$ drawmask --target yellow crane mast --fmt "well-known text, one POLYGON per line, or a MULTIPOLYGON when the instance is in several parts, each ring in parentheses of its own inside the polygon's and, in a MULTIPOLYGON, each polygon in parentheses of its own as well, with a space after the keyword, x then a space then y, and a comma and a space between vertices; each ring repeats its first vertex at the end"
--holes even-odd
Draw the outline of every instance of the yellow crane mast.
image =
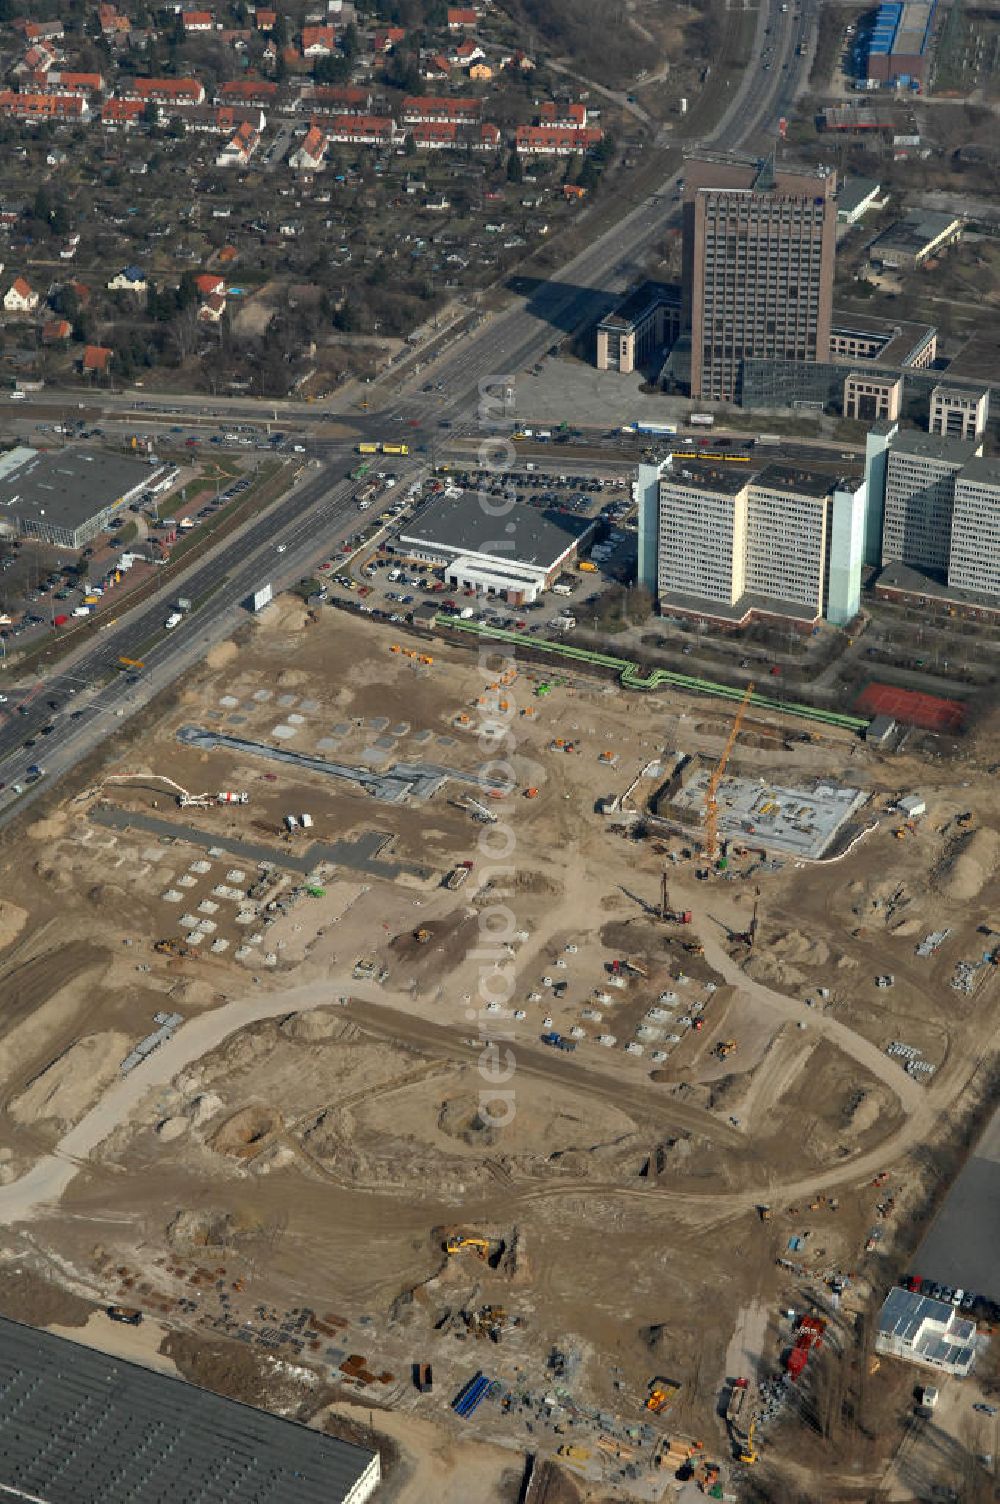
POLYGON ((749 703, 756 685, 751 681, 747 686, 742 700, 735 715, 724 749, 717 765, 710 777, 705 796, 704 814, 706 855, 709 863, 713 863, 716 857, 718 841, 718 808, 717 795, 749 703))

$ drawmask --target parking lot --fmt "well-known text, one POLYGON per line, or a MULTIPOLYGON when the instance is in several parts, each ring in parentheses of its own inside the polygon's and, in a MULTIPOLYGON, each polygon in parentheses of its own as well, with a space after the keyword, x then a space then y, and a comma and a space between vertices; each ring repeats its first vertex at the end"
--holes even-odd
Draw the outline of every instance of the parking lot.
MULTIPOLYGON (((340 550, 319 569, 322 580, 320 599, 342 604, 353 596, 356 608, 377 618, 403 623, 422 605, 508 629, 555 636, 575 626, 580 607, 593 614, 606 586, 635 572, 634 532, 625 525, 633 506, 625 480, 538 472, 499 476, 483 471, 448 469, 443 475, 414 485, 383 512, 377 541, 369 529, 375 547, 358 549, 359 539, 345 539, 340 550), (552 591, 534 602, 516 606, 469 590, 448 592, 442 567, 407 557, 395 540, 401 524, 414 518, 438 495, 470 490, 491 499, 515 496, 518 505, 600 520, 594 542, 576 569, 565 570, 552 591)), ((377 496, 397 482, 391 472, 378 472, 369 483, 377 496)))

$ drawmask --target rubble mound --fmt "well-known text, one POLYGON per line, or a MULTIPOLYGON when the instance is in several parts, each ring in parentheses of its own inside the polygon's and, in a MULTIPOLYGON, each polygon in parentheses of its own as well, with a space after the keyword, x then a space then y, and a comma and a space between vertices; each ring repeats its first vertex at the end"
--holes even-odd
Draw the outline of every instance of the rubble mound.
POLYGON ((996 872, 1000 859, 1000 833, 988 827, 981 827, 965 835, 956 843, 948 857, 935 874, 935 886, 944 897, 954 902, 966 902, 977 897, 996 872))
POLYGON ((361 1036, 358 1027, 344 1017, 343 1010, 318 1008, 307 1012, 290 1014, 279 1026, 282 1036, 296 1041, 308 1043, 330 1040, 356 1040, 361 1036))
POLYGON ((216 1152, 240 1159, 245 1159, 255 1155, 272 1135, 279 1131, 282 1125, 281 1113, 263 1104, 255 1104, 241 1109, 221 1125, 210 1140, 210 1145, 216 1152))
POLYGON ((199 1248, 230 1246, 234 1241, 235 1228, 230 1214, 222 1210, 197 1211, 183 1210, 178 1212, 166 1229, 167 1241, 177 1251, 199 1248))
POLYGON ((157 1124, 156 1131, 157 1135, 162 1142, 170 1142, 180 1138, 187 1132, 190 1125, 187 1118, 179 1116, 174 1116, 163 1119, 157 1124))

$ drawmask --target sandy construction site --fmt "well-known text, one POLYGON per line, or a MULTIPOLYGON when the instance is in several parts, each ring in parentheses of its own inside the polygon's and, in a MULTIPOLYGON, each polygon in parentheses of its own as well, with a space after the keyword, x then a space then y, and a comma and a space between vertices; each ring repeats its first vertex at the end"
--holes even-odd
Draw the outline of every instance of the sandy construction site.
MULTIPOLYGON (((697 802, 684 829, 665 813, 664 790, 682 757, 718 758, 733 709, 690 698, 627 696, 614 685, 548 674, 283 599, 212 656, 147 725, 6 842, 0 872, 0 1292, 5 1310, 41 1324, 62 1322, 110 1345, 120 1332, 90 1311, 113 1301, 142 1309, 147 1321, 128 1339, 198 1380, 329 1424, 360 1407, 401 1454, 385 1495, 407 1501, 507 1498, 528 1453, 553 1461, 551 1498, 674 1498, 677 1445, 700 1441, 735 1488, 742 1472, 718 1407, 733 1374, 776 1372, 786 1335, 779 1312, 836 1296, 847 1351, 853 1321, 902 1269, 940 1172, 931 1155, 980 1095, 997 1011, 997 968, 981 960, 1000 921, 1000 798, 971 745, 960 763, 884 756, 838 730, 802 737, 794 722, 747 716, 730 766, 732 777, 787 791, 842 787, 850 827, 826 862, 761 847, 762 834, 733 834, 726 872, 703 877, 697 802), (478 1370, 495 1382, 472 1418, 457 1420, 449 1403, 478 1370), (657 1376, 681 1386, 662 1416, 645 1408, 657 1376), (916 790, 928 808, 909 823, 893 802, 916 790), (416 1363, 433 1365, 433 1390, 416 1392, 416 1363), (691 911, 690 924, 661 917, 664 879, 671 911, 691 911)), ((778 1415, 759 1443, 766 1468, 810 1465, 799 1415, 778 1415)), ((890 1415, 902 1392, 897 1373, 871 1379, 890 1415)), ((885 1457, 872 1442, 864 1463, 874 1477, 885 1457)))

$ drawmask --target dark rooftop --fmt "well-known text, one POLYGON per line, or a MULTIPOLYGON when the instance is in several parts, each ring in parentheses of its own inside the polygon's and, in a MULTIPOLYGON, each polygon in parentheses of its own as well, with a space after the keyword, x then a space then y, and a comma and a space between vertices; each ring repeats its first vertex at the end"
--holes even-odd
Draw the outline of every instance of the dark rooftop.
POLYGON ((63 449, 38 452, 23 464, 0 478, 0 514, 42 521, 52 526, 74 530, 124 495, 153 482, 167 468, 152 466, 134 458, 97 449, 67 447, 63 449))
POLYGON ((449 554, 478 554, 494 557, 509 565, 524 564, 547 570, 583 535, 593 527, 593 521, 552 510, 541 511, 518 501, 507 511, 498 498, 489 498, 488 508, 477 492, 464 492, 456 497, 440 496, 431 502, 416 516, 404 523, 399 534, 401 541, 432 548, 439 548, 449 554))
POLYGON ((669 484, 685 486, 732 496, 737 496, 756 475, 748 466, 734 466, 724 467, 712 462, 698 462, 693 450, 691 460, 686 456, 674 460, 673 467, 664 472, 662 479, 669 484))
POLYGON ((756 486, 774 491, 784 491, 817 499, 827 498, 837 487, 837 477, 818 470, 797 465, 775 462, 769 464, 754 478, 756 486))
POLYGON ((890 452, 930 459, 957 466, 965 465, 982 445, 979 439, 964 439, 952 436, 930 434, 921 430, 907 429, 900 431, 891 443, 890 452))
POLYGON ((281 1504, 342 1504, 372 1464, 374 1453, 55 1336, 0 1317, 0 1492, 53 1504, 281 1504))

